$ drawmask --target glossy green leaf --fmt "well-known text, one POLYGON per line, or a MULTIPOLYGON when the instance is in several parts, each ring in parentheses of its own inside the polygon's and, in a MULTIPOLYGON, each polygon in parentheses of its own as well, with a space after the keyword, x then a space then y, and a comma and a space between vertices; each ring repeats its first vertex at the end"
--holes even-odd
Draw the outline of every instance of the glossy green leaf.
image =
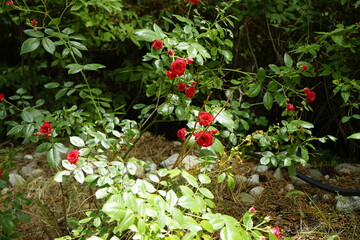
POLYGON ((136 31, 135 30, 135 34, 142 40, 149 42, 154 42, 152 41, 157 40, 157 34, 153 31, 149 29, 141 29, 136 31))
POLYGON ((34 51, 35 50, 39 47, 40 43, 40 40, 37 38, 30 38, 26 40, 25 40, 22 45, 21 48, 20 55, 30 52, 34 51))
POLYGON ((54 54, 56 48, 54 42, 49 38, 43 38, 42 41, 42 45, 46 51, 50 53, 50 54, 54 54))
POLYGON ((77 147, 84 147, 85 145, 85 144, 84 140, 79 137, 75 136, 70 136, 70 140, 71 144, 72 144, 77 147))
POLYGON ((258 84, 257 84, 251 83, 253 84, 249 84, 249 87, 247 91, 246 92, 247 95, 252 98, 252 97, 256 97, 260 92, 261 90, 261 86, 258 84))
POLYGON ((293 61, 291 57, 288 53, 285 53, 284 56, 284 62, 286 66, 290 68, 291 66, 292 68, 293 62, 293 61))
POLYGON ((267 110, 271 110, 272 106, 273 106, 273 102, 274 100, 272 94, 270 92, 266 92, 263 97, 263 102, 264 106, 267 110))
POLYGON ((29 36, 33 37, 38 38, 44 37, 44 33, 38 30, 36 31, 32 29, 27 29, 23 31, 25 32, 24 33, 29 36))
POLYGON ((263 83, 265 79, 266 76, 265 71, 262 67, 260 67, 257 72, 257 80, 261 83, 263 83))
POLYGON ((352 134, 346 138, 350 139, 360 139, 360 133, 353 133, 355 134, 352 134))
POLYGON ((60 162, 61 161, 60 154, 60 153, 53 148, 52 148, 47 152, 47 155, 46 156, 47 160, 51 166, 55 168, 60 162))

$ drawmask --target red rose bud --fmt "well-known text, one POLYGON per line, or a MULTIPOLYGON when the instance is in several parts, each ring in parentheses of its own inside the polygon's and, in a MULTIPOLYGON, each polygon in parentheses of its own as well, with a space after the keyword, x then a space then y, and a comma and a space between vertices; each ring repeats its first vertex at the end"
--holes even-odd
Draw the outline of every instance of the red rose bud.
POLYGON ((194 62, 193 58, 189 57, 188 57, 186 61, 189 65, 190 64, 194 62))
POLYGON ((209 126, 213 120, 215 118, 209 113, 205 112, 201 112, 199 115, 199 124, 202 126, 209 126))
POLYGON ((190 84, 192 85, 196 85, 197 83, 198 82, 194 81, 190 84))
POLYGON ((11 1, 6 1, 6 4, 9 6, 13 6, 13 2, 11 1))
POLYGON ((198 145, 204 147, 208 147, 212 145, 213 143, 213 138, 211 133, 209 132, 199 131, 201 132, 194 133, 196 142, 198 145))
POLYGON ((51 137, 51 134, 45 134, 47 135, 44 137, 49 138, 51 137))
POLYGON ((217 129, 214 129, 209 132, 213 135, 219 132, 217 129))
POLYGON ((173 50, 169 50, 168 53, 168 55, 172 55, 171 56, 175 54, 175 51, 173 50))
POLYGON ((280 229, 278 226, 270 230, 276 237, 277 238, 279 239, 280 237, 280 229))
POLYGON ((36 136, 40 136, 42 134, 38 132, 37 132, 33 134, 36 136))
POLYGON ((167 71, 166 74, 170 79, 172 79, 176 78, 177 75, 174 73, 170 71, 167 71))
POLYGON ((5 95, 2 93, 0 93, 0 101, 3 101, 5 99, 5 95))
POLYGON ((251 207, 248 211, 251 213, 255 213, 256 211, 257 210, 253 207, 251 207))
POLYGON ((186 128, 181 128, 181 129, 177 131, 177 137, 183 140, 187 139, 186 138, 186 135, 187 131, 186 133, 186 128))
POLYGON ((291 104, 287 104, 286 107, 288 111, 294 111, 294 106, 291 104))
POLYGON ((49 122, 44 122, 42 126, 40 128, 40 132, 46 135, 50 134, 51 133, 53 128, 49 122))
POLYGON ((4 170, 0 169, 0 178, 4 177, 3 176, 3 171, 4 170))
POLYGON ((182 82, 178 83, 178 84, 177 88, 180 92, 185 91, 186 87, 186 84, 184 83, 180 83, 182 82))
POLYGON ((311 91, 309 91, 306 95, 306 103, 311 103, 315 100, 316 96, 316 93, 311 91))
POLYGON ((36 26, 38 23, 39 22, 35 19, 34 18, 31 22, 32 27, 33 26, 36 26))
POLYGON ((67 159, 71 164, 75 164, 77 163, 80 152, 76 150, 74 150, 70 152, 67 155, 67 159))
POLYGON ((184 73, 186 69, 186 61, 181 58, 176 59, 171 65, 170 70, 170 71, 177 75, 178 76, 182 76, 184 73))
POLYGON ((198 3, 199 5, 198 0, 188 0, 188 2, 194 4, 194 5, 198 5, 198 3))
POLYGON ((193 86, 186 88, 185 93, 186 97, 190 98, 195 94, 196 88, 193 86))
POLYGON ((311 91, 309 88, 304 88, 303 92, 305 93, 303 94, 306 94, 311 91))
POLYGON ((302 65, 301 68, 303 70, 307 70, 308 68, 308 66, 306 65, 302 65))
POLYGON ((155 40, 152 45, 153 48, 156 49, 161 49, 163 46, 163 42, 158 40, 155 40))

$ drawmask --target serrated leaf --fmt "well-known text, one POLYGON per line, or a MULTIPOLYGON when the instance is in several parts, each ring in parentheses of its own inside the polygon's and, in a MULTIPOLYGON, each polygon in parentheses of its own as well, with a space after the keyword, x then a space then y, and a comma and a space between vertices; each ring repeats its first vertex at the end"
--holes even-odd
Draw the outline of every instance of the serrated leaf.
POLYGON ((189 173, 185 171, 182 171, 181 175, 182 173, 182 175, 187 181, 190 185, 196 188, 198 188, 198 185, 197 180, 194 176, 189 173))
POLYGON ((60 162, 61 161, 60 154, 60 153, 53 148, 52 148, 47 152, 47 155, 46 156, 47 160, 51 166, 55 168, 60 162))
POLYGON ((72 144, 77 147, 83 147, 85 146, 85 142, 79 137, 75 136, 71 136, 70 139, 71 144, 72 144))
POLYGON ((135 31, 135 33, 140 39, 148 42, 152 42, 157 39, 157 34, 153 31, 149 29, 143 29, 135 31))
POLYGON ((39 47, 40 43, 40 40, 37 38, 30 38, 26 40, 25 40, 22 45, 21 48, 20 55, 30 52, 34 51, 35 50, 39 47))
POLYGON ((42 41, 42 45, 46 51, 50 53, 50 54, 54 54, 56 48, 54 43, 51 39, 47 38, 43 38, 42 41))

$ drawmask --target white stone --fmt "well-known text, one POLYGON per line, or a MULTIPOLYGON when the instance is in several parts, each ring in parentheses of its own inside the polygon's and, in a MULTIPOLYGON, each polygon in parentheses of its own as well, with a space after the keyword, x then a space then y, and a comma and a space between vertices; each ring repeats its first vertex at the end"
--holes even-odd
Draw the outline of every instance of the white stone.
POLYGON ((306 185, 308 184, 304 181, 295 176, 290 176, 291 181, 295 186, 299 186, 306 185))
POLYGON ((260 173, 265 172, 270 168, 266 165, 258 165, 260 166, 256 166, 252 169, 255 171, 260 173))
POLYGON ((329 202, 332 198, 331 194, 325 194, 322 196, 322 200, 326 202, 329 202))
POLYGON ((43 175, 44 171, 45 170, 39 169, 33 169, 31 172, 30 176, 33 177, 37 177, 41 175, 43 175))
POLYGON ((235 182, 235 183, 241 187, 242 188, 246 186, 247 184, 248 179, 245 176, 241 175, 236 175, 234 176, 235 182))
POLYGON ((256 201, 254 197, 249 194, 245 193, 240 193, 238 196, 240 201, 244 203, 246 203, 250 205, 255 203, 255 201, 256 201))
POLYGON ((255 197, 256 197, 260 196, 263 192, 264 191, 264 187, 260 186, 258 186, 253 188, 249 191, 250 195, 251 195, 255 197))
POLYGON ((1 191, 1 195, 3 195, 7 194, 8 191, 9 193, 10 189, 8 188, 3 188, 1 191))
POLYGON ((30 163, 23 167, 22 166, 21 173, 24 175, 30 175, 32 171, 34 166, 36 166, 36 163, 34 162, 30 162, 30 163))
MULTIPOLYGON (((180 167, 184 168, 185 170, 189 170, 195 167, 198 163, 195 159, 198 158, 195 156, 189 155, 185 157, 180 164, 180 167)), ((171 170, 176 161, 179 155, 178 153, 175 154, 171 155, 170 157, 160 163, 160 165, 165 167, 171 170)))
POLYGON ((282 179, 283 177, 282 169, 281 168, 277 168, 274 173, 273 176, 277 179, 282 179))
POLYGON ((31 155, 25 155, 24 158, 24 160, 33 160, 33 156, 31 155))
POLYGON ((26 182, 24 178, 20 175, 16 173, 13 173, 9 174, 9 183, 14 187, 20 186, 25 184, 26 182))
POLYGON ((323 175, 319 170, 315 169, 310 169, 309 172, 309 176, 314 179, 317 180, 319 180, 323 175))
POLYGON ((344 212, 350 212, 360 210, 360 198, 359 196, 347 197, 339 196, 335 198, 337 199, 336 209, 339 211, 344 212))
POLYGON ((259 175, 257 174, 253 174, 255 175, 251 175, 248 180, 248 183, 251 185, 255 185, 260 184, 259 175))
POLYGON ((347 163, 343 163, 338 165, 334 168, 337 173, 340 174, 360 174, 360 164, 353 164, 347 163))
POLYGON ((326 175, 324 176, 325 180, 329 180, 330 176, 328 175, 326 175))
POLYGON ((293 184, 290 183, 286 185, 284 189, 288 192, 290 192, 294 190, 295 189, 293 184))

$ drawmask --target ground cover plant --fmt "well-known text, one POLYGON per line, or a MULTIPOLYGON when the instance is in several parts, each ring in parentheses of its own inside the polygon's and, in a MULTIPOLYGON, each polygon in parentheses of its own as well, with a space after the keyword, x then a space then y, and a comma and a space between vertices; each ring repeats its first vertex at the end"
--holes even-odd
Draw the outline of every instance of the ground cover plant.
MULTIPOLYGON (((269 218, 255 218, 257 209, 251 208, 236 217, 217 211, 213 185, 225 183, 230 190, 234 187, 234 178, 227 163, 237 157, 243 157, 245 151, 256 151, 262 153, 261 164, 281 167, 287 166, 292 175, 296 165, 305 165, 321 143, 330 142, 340 138, 350 145, 350 152, 358 153, 359 92, 358 66, 359 24, 317 10, 324 2, 312 3, 273 1, 258 3, 251 1, 210 1, 208 5, 202 1, 172 1, 162 4, 156 1, 136 2, 103 0, 99 1, 35 1, 31 4, 25 1, 4 1, 0 13, 5 26, 14 25, 21 33, 21 37, 15 37, 20 47, 11 51, 22 56, 22 67, 10 66, 10 60, 2 64, 1 88, 6 89, 0 95, 0 116, 3 135, 24 145, 36 144, 35 153, 45 153, 49 168, 56 169, 52 180, 59 183, 62 191, 66 185, 76 182, 80 188, 88 189, 90 195, 79 195, 85 202, 89 197, 93 203, 92 210, 76 214, 66 211, 67 196, 63 195, 63 230, 59 239, 281 239, 281 228, 272 225, 269 218), (154 126, 168 123, 179 123, 171 133, 183 142, 176 161, 171 168, 164 168, 153 171, 144 178, 137 175, 138 168, 150 168, 149 164, 131 155, 142 135, 154 126), (200 167, 189 171, 184 170, 182 160, 195 150, 200 167), (255 26, 266 31, 266 38, 250 28, 264 15, 266 22, 255 26), (320 23, 311 21, 317 16, 336 23, 325 29, 320 23), (261 43, 274 48, 269 52, 259 50, 261 43), (333 125, 332 120, 340 127, 338 132, 327 132, 333 125), (330 121, 314 134, 313 129, 323 121, 330 121), (329 120, 328 108, 335 112, 329 120), (252 62, 248 64, 238 64, 242 61, 252 62)), ((19 238, 18 223, 30 219, 21 209, 31 201, 21 194, 15 196, 7 192, 1 213, 2 239, 19 238)), ((10 171, 16 166, 13 147, 4 150, 0 168, 0 187, 6 189, 10 171)), ((343 12, 355 17, 360 1, 331 1, 333 9, 342 5, 343 12)), ((15 32, 9 29, 8 38, 15 32)))

